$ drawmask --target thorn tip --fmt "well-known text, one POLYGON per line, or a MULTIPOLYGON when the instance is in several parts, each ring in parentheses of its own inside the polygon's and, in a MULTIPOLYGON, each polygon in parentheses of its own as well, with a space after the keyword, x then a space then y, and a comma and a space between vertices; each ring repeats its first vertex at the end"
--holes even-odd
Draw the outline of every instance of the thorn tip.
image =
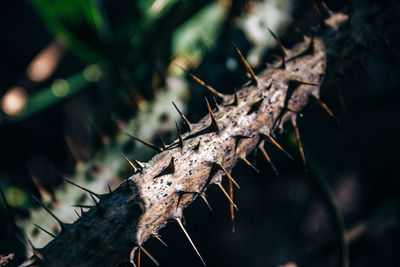
POLYGON ((262 133, 260 134, 264 137, 272 144, 287 155, 290 159, 294 160, 294 158, 285 150, 284 150, 274 138, 268 134, 264 133, 262 133))
POLYGON ((184 233, 194 249, 196 253, 202 262, 204 266, 206 266, 205 262, 201 256, 199 252, 193 242, 188 233, 184 227, 180 218, 175 218, 175 219, 178 223, 180 227, 184 233))
POLYGON ((238 210, 238 209, 236 205, 231 198, 224 188, 221 183, 217 182, 219 183, 216 183, 226 197, 230 203, 232 205, 233 205, 237 212, 238 210))
POLYGON ((258 85, 259 81, 258 82, 258 78, 249 64, 244 57, 239 49, 233 41, 231 41, 239 57, 247 72, 249 74, 252 81, 255 85, 258 85))
POLYGON ((230 181, 234 183, 237 188, 240 189, 240 186, 238 184, 227 171, 222 165, 222 164, 218 162, 214 163, 219 167, 219 169, 223 171, 226 176, 227 176, 230 181))
POLYGON ((38 199, 34 196, 31 197, 44 209, 58 222, 62 230, 65 230, 65 224, 52 212, 38 199))
POLYGON ((260 173, 260 171, 252 164, 244 157, 239 157, 239 159, 243 161, 246 165, 250 167, 255 171, 258 173, 260 173))
POLYGON ((221 131, 220 130, 220 129, 218 125, 217 121, 213 112, 207 99, 206 97, 205 99, 207 108, 209 113, 211 117, 211 123, 210 127, 217 132, 221 131))
POLYGON ((158 174, 153 178, 157 178, 161 176, 174 173, 175 171, 174 157, 171 157, 171 159, 168 165, 161 170, 159 174, 158 174))
POLYGON ((183 120, 185 125, 188 127, 190 133, 191 129, 191 124, 184 114, 182 113, 173 101, 172 102, 172 103, 175 108, 183 120))
POLYGON ((137 167, 131 162, 125 154, 121 152, 121 155, 127 160, 125 161, 129 161, 128 162, 133 169, 135 174, 138 170, 137 167))
POLYGON ((222 99, 224 98, 224 95, 209 85, 207 84, 199 78, 193 74, 189 71, 182 67, 178 65, 177 66, 189 74, 190 77, 196 82, 202 86, 206 89, 211 93, 216 96, 222 99))
POLYGON ((130 133, 124 132, 126 135, 135 140, 155 150, 158 152, 162 152, 163 150, 163 149, 147 141, 132 135, 130 133))
POLYGON ((178 135, 179 143, 179 148, 180 146, 182 150, 184 145, 182 136, 177 123, 175 120, 175 123, 178 135))

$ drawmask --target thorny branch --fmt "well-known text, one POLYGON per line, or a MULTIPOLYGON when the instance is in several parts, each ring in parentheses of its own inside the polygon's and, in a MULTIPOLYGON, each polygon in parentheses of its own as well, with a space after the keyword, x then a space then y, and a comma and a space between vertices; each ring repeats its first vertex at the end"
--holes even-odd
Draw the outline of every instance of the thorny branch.
POLYGON ((320 98, 320 85, 326 75, 328 84, 337 73, 342 73, 357 59, 357 48, 361 41, 376 39, 371 29, 382 29, 386 19, 391 18, 397 12, 396 8, 387 8, 376 11, 364 9, 354 10, 351 17, 343 13, 334 13, 329 11, 325 18, 319 12, 321 23, 317 33, 311 37, 304 37, 304 41, 290 49, 285 48, 276 37, 276 41, 282 52, 281 59, 268 66, 266 70, 256 76, 239 51, 238 55, 251 77, 251 81, 233 95, 223 95, 196 76, 192 77, 222 100, 218 108, 213 110, 206 99, 209 114, 197 123, 186 123, 190 131, 179 135, 180 138, 173 143, 162 148, 155 148, 159 153, 146 163, 136 161, 130 162, 137 172, 111 193, 102 195, 95 194, 100 200, 95 200, 95 205, 74 223, 69 225, 63 224, 63 231, 45 247, 41 249, 34 249, 34 255, 27 264, 50 266, 113 266, 125 260, 131 255, 132 264, 135 251, 140 251, 152 257, 143 246, 144 242, 151 237, 158 237, 158 231, 172 220, 176 220, 179 224, 203 262, 200 254, 181 223, 183 210, 200 195, 206 201, 205 194, 208 187, 215 184, 220 188, 232 207, 236 207, 231 196, 221 184, 222 178, 227 176, 230 182, 235 181, 229 174, 237 162, 241 160, 253 167, 245 156, 259 146, 265 157, 265 150, 261 149, 264 142, 270 142, 285 152, 276 140, 275 133, 277 129, 282 129, 287 121, 295 120, 297 114, 307 103, 311 95, 333 117, 332 112, 320 98), (332 71, 325 74, 327 64, 332 71), (375 19, 370 20, 371 12, 375 19))

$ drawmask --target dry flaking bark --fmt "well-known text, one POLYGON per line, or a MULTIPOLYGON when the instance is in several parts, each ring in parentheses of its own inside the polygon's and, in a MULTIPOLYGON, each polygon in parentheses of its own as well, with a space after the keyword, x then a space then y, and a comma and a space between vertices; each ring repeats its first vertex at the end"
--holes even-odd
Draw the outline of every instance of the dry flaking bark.
MULTIPOLYGON (((346 66, 339 68, 340 58, 346 58, 346 65, 356 58, 359 42, 375 38, 369 29, 382 26, 386 18, 382 12, 368 10, 363 13, 356 11, 351 19, 343 13, 330 13, 321 26, 314 38, 305 37, 303 42, 288 50, 282 47, 284 62, 279 59, 256 77, 247 69, 253 79, 245 86, 237 91, 237 95, 223 95, 219 106, 197 123, 191 125, 191 130, 173 143, 165 148, 148 162, 134 164, 138 171, 118 188, 109 194, 99 195, 100 201, 72 225, 64 225, 60 234, 45 247, 36 251, 30 262, 34 265, 55 266, 113 266, 133 256, 136 249, 140 247, 144 251, 142 245, 149 237, 156 236, 159 230, 172 220, 180 222, 184 208, 199 196, 203 197, 208 186, 215 184, 221 187, 221 181, 240 159, 245 160, 246 155, 265 142, 274 142, 274 132, 279 129, 289 120, 296 119, 297 112, 306 105, 311 96, 319 101, 320 85, 324 79, 326 65, 332 63, 339 72, 345 70, 346 66), (369 18, 374 11, 374 19, 369 18)), ((228 200, 234 205, 226 192, 228 200)))

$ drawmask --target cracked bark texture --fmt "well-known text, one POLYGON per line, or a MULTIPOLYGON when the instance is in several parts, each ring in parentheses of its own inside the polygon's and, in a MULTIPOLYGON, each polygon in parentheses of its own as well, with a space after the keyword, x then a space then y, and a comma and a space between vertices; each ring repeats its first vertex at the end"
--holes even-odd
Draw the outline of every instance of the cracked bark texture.
POLYGON ((219 162, 229 173, 240 158, 244 158, 260 144, 265 134, 274 137, 277 130, 283 128, 285 123, 296 116, 295 111, 300 111, 308 102, 311 95, 319 99, 320 86, 327 75, 329 84, 336 76, 342 74, 357 58, 358 49, 362 42, 375 39, 374 32, 370 29, 382 29, 385 22, 396 14, 398 8, 388 9, 359 10, 353 12, 351 18, 343 13, 330 13, 310 46, 311 38, 305 37, 305 41, 286 51, 284 67, 281 60, 268 65, 267 69, 258 75, 257 82, 249 83, 237 91, 238 103, 234 102, 234 95, 224 95, 221 104, 213 112, 219 129, 213 125, 210 113, 192 126, 192 130, 182 135, 183 147, 179 146, 179 139, 142 166, 140 170, 110 194, 102 195, 98 204, 92 208, 73 224, 65 226, 64 230, 44 248, 37 250, 37 255, 30 260, 33 265, 54 266, 114 266, 128 258, 130 251, 154 235, 171 220, 182 218, 183 210, 211 185, 220 183, 225 176, 222 170, 212 167, 219 162), (263 99, 258 109, 252 109, 253 104, 263 99), (238 141, 236 136, 246 136, 251 138, 243 138, 238 141), (325 74, 327 64, 332 71, 325 74), (172 161, 173 168, 166 169, 172 161))

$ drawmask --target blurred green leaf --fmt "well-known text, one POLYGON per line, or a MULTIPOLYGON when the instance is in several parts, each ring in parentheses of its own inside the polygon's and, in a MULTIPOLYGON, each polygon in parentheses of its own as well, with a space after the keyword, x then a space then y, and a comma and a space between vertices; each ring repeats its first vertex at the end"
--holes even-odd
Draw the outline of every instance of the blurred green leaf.
POLYGON ((227 14, 226 8, 216 2, 212 2, 196 14, 180 27, 175 32, 172 39, 172 53, 174 57, 178 54, 183 54, 188 57, 200 58, 205 51, 204 46, 211 47, 215 45, 223 23, 227 14))
POLYGON ((108 38, 109 34, 108 23, 105 18, 104 14, 98 0, 71 0, 67 1, 59 0, 30 0, 39 12, 47 26, 56 36, 60 41, 75 52, 84 59, 91 62, 95 62, 104 59, 104 40, 108 38))
POLYGON ((78 92, 86 88, 91 84, 99 79, 101 75, 101 69, 96 65, 90 65, 83 70, 83 71, 65 79, 58 79, 53 82, 53 84, 27 97, 27 101, 24 108, 22 110, 17 116, 13 117, 9 117, 10 120, 20 120, 33 115, 53 105, 78 92))

